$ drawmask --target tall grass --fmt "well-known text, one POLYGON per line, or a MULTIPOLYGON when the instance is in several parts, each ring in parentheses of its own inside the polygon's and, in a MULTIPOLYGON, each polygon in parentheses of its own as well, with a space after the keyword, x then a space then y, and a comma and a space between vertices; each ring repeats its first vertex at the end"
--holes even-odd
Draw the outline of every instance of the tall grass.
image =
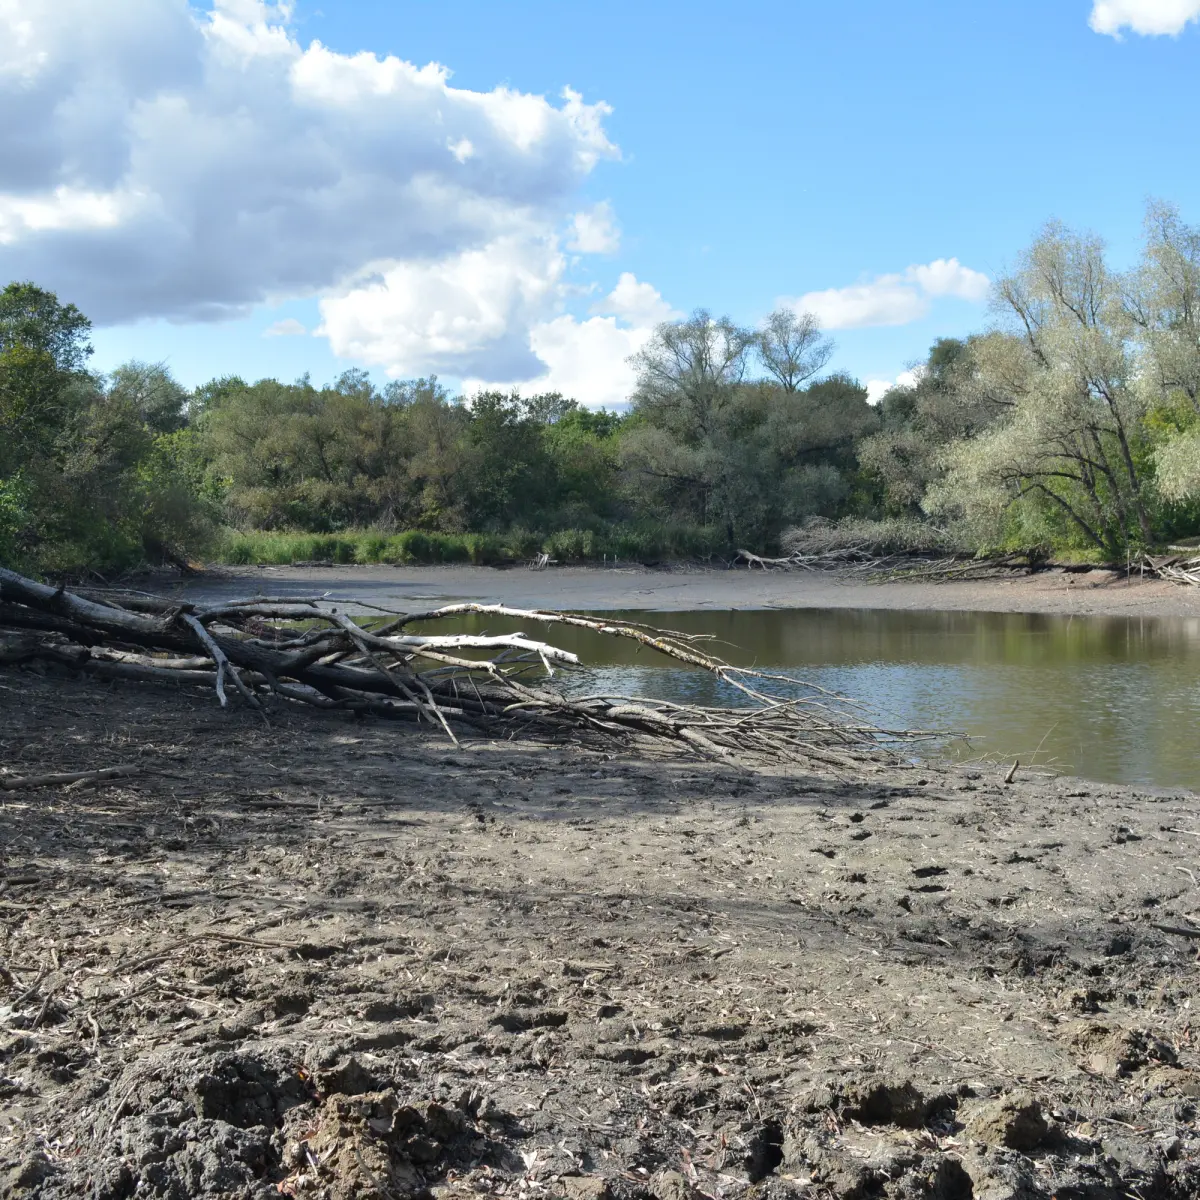
POLYGON ((217 548, 217 561, 233 565, 284 565, 307 562, 413 565, 462 563, 492 565, 525 561, 542 552, 558 562, 586 562, 612 559, 641 562, 715 557, 729 552, 722 535, 711 527, 651 525, 645 526, 620 525, 599 529, 568 529, 545 535, 517 528, 502 534, 446 533, 412 530, 396 533, 369 530, 347 531, 337 534, 315 534, 299 532, 227 531, 217 548))

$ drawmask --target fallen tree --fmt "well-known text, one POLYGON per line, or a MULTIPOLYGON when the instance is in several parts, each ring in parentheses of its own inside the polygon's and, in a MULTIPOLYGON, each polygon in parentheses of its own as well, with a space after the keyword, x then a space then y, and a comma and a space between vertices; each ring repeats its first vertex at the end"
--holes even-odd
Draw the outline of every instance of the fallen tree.
POLYGON ((273 706, 305 705, 431 724, 457 742, 456 726, 503 734, 521 730, 545 737, 582 736, 674 743, 711 758, 751 758, 761 762, 814 762, 846 768, 887 754, 888 743, 924 735, 878 728, 864 721, 859 708, 848 701, 790 677, 737 668, 705 652, 703 635, 687 635, 632 622, 610 622, 583 615, 468 603, 408 614, 376 609, 370 625, 352 619, 343 606, 317 598, 256 597, 206 606, 143 593, 71 591, 55 588, 0 568, 0 665, 47 664, 107 680, 212 687, 222 707, 230 703, 230 691, 268 722, 273 706), (567 693, 549 685, 557 671, 582 667, 577 655, 521 632, 491 635, 413 632, 470 613, 585 628, 603 636, 629 640, 715 676, 739 694, 741 707, 705 707, 644 698, 567 693))

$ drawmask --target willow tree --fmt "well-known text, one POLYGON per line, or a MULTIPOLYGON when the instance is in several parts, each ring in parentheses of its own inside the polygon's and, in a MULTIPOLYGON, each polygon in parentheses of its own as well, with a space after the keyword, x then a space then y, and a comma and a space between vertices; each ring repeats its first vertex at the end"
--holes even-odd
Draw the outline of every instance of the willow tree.
POLYGON ((1200 425, 1165 442, 1157 451, 1155 456, 1158 485, 1161 493, 1166 500, 1177 503, 1200 500, 1200 425))
POLYGON ((1200 417, 1200 229, 1187 226, 1174 206, 1152 201, 1145 220, 1145 241, 1141 264, 1124 281, 1124 305, 1140 347, 1142 380, 1152 402, 1173 396, 1185 399, 1192 412, 1200 417))
POLYGON ((1143 427, 1148 398, 1139 376, 1136 326, 1127 309, 1127 282, 1108 268, 1100 239, 1073 233, 1056 223, 1047 226, 1020 260, 1017 270, 997 282, 994 299, 1007 327, 979 341, 973 349, 973 368, 968 386, 987 393, 1007 410, 1006 417, 980 436, 954 442, 946 451, 947 474, 925 497, 926 510, 942 515, 960 514, 976 525, 981 539, 995 541, 1006 512, 1017 506, 1045 518, 1044 529, 1072 529, 1079 539, 1111 557, 1153 541, 1151 460, 1145 452, 1143 427))
POLYGON ((756 343, 759 358, 767 372, 786 393, 793 394, 806 382, 816 376, 829 363, 835 348, 834 342, 822 333, 818 318, 810 312, 797 312, 789 308, 780 308, 769 316, 758 333, 756 343))
POLYGON ((1153 202, 1148 209, 1145 225, 1145 248, 1140 266, 1127 279, 1125 302, 1140 348, 1140 378, 1149 406, 1149 430, 1156 444, 1153 458, 1158 492, 1169 505, 1200 501, 1200 229, 1184 224, 1176 207, 1153 202))

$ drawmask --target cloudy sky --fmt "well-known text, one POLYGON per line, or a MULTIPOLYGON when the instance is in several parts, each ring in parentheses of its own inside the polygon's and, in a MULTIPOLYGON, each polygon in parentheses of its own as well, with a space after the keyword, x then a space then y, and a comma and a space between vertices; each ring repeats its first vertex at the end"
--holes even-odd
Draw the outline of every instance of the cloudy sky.
POLYGON ((189 386, 219 374, 329 379, 348 366, 365 366, 380 379, 435 373, 456 386, 488 382, 561 390, 591 404, 619 404, 630 387, 626 360, 657 322, 701 305, 754 324, 781 302, 816 312, 839 343, 835 363, 881 390, 942 334, 961 334, 986 323, 988 282, 1050 216, 1101 232, 1122 262, 1135 252, 1142 207, 1150 195, 1174 201, 1200 223, 1200 157, 1196 154, 1195 81, 1200 75, 1200 0, 1022 0, 964 5, 960 0, 751 0, 735 8, 699 0, 565 5, 561 0, 210 0, 0 0, 0 279, 30 278, 76 303, 95 320, 98 369, 132 358, 167 362, 189 386))

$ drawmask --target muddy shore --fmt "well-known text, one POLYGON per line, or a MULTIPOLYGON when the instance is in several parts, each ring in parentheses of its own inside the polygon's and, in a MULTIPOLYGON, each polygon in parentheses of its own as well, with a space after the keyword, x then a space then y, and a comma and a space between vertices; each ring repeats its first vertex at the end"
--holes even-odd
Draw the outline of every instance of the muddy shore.
POLYGON ((448 743, 387 724, 292 712, 267 729, 242 711, 219 711, 210 697, 131 686, 119 690, 11 672, 0 674, 0 761, 12 774, 138 763, 143 774, 101 785, 0 793, 0 1196, 62 1198, 497 1196, 685 1200, 693 1197, 1170 1200, 1200 1196, 1200 1059, 1196 1024, 1199 819, 1194 795, 1140 792, 1065 779, 948 768, 877 767, 856 778, 764 772, 509 742, 448 743))
POLYGON ((1049 613, 1081 615, 1200 617, 1200 589, 1097 570, 1080 574, 1055 571, 975 582, 864 582, 860 576, 802 572, 623 567, 554 567, 539 572, 527 568, 338 566, 331 567, 221 568, 180 584, 177 578, 155 581, 154 587, 175 587, 191 597, 215 600, 265 592, 288 595, 332 594, 401 610, 468 599, 528 607, 551 607, 578 610, 637 609, 661 611, 744 608, 856 608, 1049 613))

